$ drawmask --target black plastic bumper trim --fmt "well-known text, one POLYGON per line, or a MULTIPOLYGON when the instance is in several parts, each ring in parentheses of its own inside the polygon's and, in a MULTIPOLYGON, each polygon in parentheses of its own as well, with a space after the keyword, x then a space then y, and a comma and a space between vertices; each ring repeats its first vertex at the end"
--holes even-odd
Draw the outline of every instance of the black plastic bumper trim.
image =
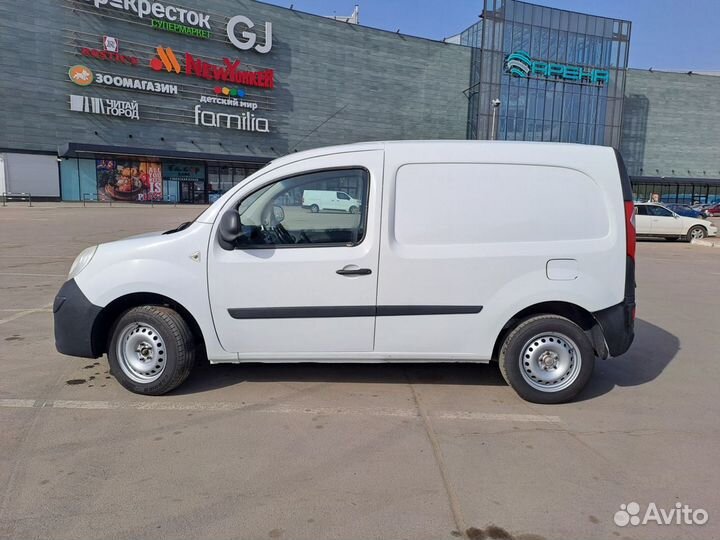
POLYGON ((624 354, 630 347, 634 339, 634 323, 633 314, 635 303, 627 300, 616 305, 594 313, 593 315, 600 325, 610 355, 614 357, 624 354))
POLYGON ((89 302, 73 278, 63 284, 53 303, 55 343, 57 351, 65 355, 89 358, 96 358, 101 356, 93 350, 92 335, 93 327, 102 309, 89 302))

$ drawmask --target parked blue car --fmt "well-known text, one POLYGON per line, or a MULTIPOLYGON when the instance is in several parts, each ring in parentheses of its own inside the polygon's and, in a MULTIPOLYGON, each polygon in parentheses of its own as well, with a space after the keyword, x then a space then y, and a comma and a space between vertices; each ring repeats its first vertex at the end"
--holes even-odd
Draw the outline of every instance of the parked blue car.
POLYGON ((678 204, 667 204, 665 206, 677 214, 681 216, 701 219, 705 217, 702 213, 694 209, 688 205, 678 204))

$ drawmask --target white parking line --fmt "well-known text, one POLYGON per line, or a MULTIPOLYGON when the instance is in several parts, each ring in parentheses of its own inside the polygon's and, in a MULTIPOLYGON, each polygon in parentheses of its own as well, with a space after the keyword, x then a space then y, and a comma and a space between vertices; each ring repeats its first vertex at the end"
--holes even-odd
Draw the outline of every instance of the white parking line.
POLYGON ((48 312, 52 311, 52 302, 46 305, 39 308, 35 308, 17 312, 3 319, 0 319, 0 325, 10 322, 30 314, 42 312, 48 312))
POLYGON ((64 274, 47 274, 25 273, 10 273, 0 272, 0 276, 19 276, 26 277, 24 276, 35 277, 60 277, 64 278, 68 275, 64 274))
MULTIPOLYGON (((275 414, 336 415, 347 415, 406 418, 420 418, 419 412, 412 409, 388 408, 297 407, 257 407, 251 404, 242 404, 230 402, 173 402, 160 400, 135 402, 90 400, 43 400, 21 399, 0 399, 0 408, 42 408, 98 410, 138 410, 161 411, 236 411, 244 410, 248 412, 275 414)), ((537 415, 529 414, 483 413, 464 411, 439 411, 429 415, 434 418, 449 420, 469 420, 487 422, 525 422, 558 424, 563 422, 558 416, 537 415)))

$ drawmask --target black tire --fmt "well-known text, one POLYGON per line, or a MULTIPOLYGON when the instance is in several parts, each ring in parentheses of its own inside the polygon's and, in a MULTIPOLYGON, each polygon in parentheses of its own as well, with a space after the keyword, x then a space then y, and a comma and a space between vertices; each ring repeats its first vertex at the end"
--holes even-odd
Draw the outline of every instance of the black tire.
POLYGON ((351 206, 348 211, 351 214, 357 214, 359 210, 357 206, 351 206))
POLYGON ((538 315, 522 321, 507 336, 499 354, 499 367, 504 378, 520 397, 533 403, 548 404, 564 403, 572 399, 585 387, 593 372, 595 356, 592 345, 583 330, 573 322, 563 317, 555 315, 538 315), (532 374, 524 375, 521 365, 528 366, 524 359, 525 347, 532 344, 532 339, 547 333, 558 334, 571 340, 577 348, 580 361, 577 368, 577 353, 574 362, 575 370, 572 383, 558 382, 558 389, 547 388, 540 390, 525 379, 532 374))
POLYGON ((692 227, 688 230, 686 239, 690 243, 694 238, 699 239, 704 239, 707 235, 707 231, 702 225, 697 225, 692 227))
POLYGON ((318 205, 314 204, 310 206, 310 209, 311 213, 317 213, 319 212, 319 208, 318 205))
MULTIPOLYGON (((108 352, 110 371, 125 388, 135 393, 156 396, 164 394, 176 388, 186 380, 195 363, 196 357, 195 339, 190 328, 184 319, 175 311, 167 307, 147 305, 133 308, 124 313, 113 326, 108 352), (162 362, 162 369, 157 379, 146 382, 136 380, 130 375, 132 371, 127 362, 122 362, 119 355, 118 341, 127 333, 123 331, 135 324, 140 328, 144 328, 146 324, 157 332, 159 340, 163 345, 159 352, 157 363, 162 362)), ((147 333, 154 338, 152 331, 147 333)))

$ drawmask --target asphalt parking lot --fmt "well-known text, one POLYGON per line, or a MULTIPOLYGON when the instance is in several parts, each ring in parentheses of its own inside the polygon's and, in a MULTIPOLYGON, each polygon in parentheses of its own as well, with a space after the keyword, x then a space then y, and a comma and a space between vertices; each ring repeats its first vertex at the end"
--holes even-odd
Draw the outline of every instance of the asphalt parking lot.
POLYGON ((493 365, 247 365, 201 366, 181 388, 161 398, 132 395, 109 377, 106 358, 93 361, 64 357, 54 350, 51 303, 77 253, 89 245, 147 231, 167 229, 200 213, 199 207, 89 207, 46 204, 31 208, 13 204, 0 212, 0 538, 32 538, 403 539, 484 538, 525 540, 627 538, 635 539, 720 538, 720 468, 717 461, 720 444, 720 323, 720 248, 648 240, 638 245, 638 315, 636 343, 624 357, 598 362, 590 385, 574 403, 554 406, 531 405, 517 398, 493 365), (671 510, 677 502, 709 513, 706 525, 615 525, 613 515, 629 502, 671 510))

